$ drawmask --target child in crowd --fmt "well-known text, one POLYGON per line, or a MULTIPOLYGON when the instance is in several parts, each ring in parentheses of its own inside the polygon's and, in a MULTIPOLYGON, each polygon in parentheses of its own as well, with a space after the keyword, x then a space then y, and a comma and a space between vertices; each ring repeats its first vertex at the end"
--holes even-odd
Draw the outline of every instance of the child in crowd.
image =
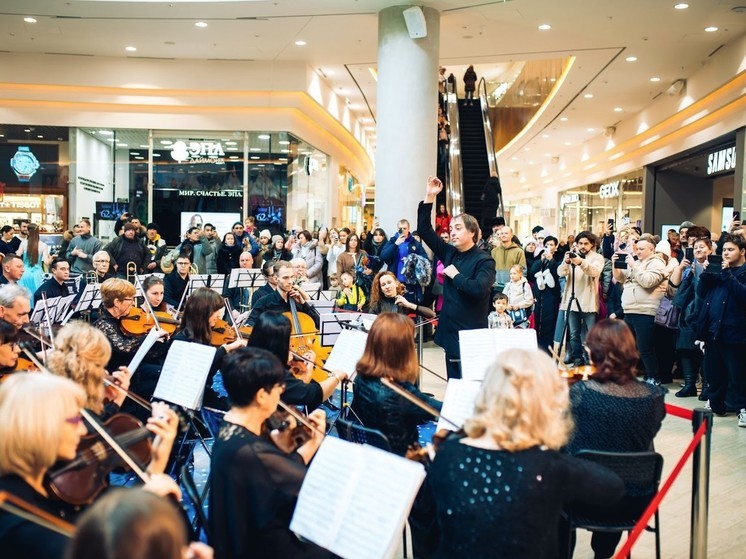
POLYGON ((354 275, 349 272, 343 272, 340 277, 342 286, 339 296, 336 300, 336 306, 344 310, 361 311, 366 302, 366 298, 362 289, 356 285, 354 275))
POLYGON ((513 326, 517 328, 528 328, 534 300, 532 289, 523 275, 523 268, 519 265, 515 265, 510 268, 510 277, 511 281, 505 285, 503 292, 508 298, 508 305, 507 310, 513 319, 513 326))
POLYGON ((507 312, 508 302, 508 296, 503 293, 497 293, 493 299, 493 306, 495 310, 488 315, 488 328, 513 328, 513 320, 507 312))
POLYGON ((329 291, 333 291, 335 298, 336 298, 341 290, 339 275, 337 273, 333 273, 329 275, 329 291))

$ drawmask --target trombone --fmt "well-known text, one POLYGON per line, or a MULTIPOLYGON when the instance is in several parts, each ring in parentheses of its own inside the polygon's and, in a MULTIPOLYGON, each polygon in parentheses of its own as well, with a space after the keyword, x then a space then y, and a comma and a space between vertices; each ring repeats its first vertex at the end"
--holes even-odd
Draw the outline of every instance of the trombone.
POLYGON ((138 274, 138 265, 134 262, 131 261, 126 263, 126 280, 131 283, 135 285, 135 281, 138 274))

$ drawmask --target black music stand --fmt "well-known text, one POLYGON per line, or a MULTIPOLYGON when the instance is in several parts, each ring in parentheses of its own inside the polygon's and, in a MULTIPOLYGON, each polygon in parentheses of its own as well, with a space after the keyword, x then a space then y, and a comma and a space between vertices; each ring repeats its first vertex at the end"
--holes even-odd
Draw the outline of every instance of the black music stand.
POLYGON ((65 318, 62 322, 62 325, 67 324, 71 317, 77 313, 90 317, 91 311, 100 307, 101 303, 101 299, 100 288, 101 284, 94 283, 86 285, 86 286, 72 311, 65 318))
POLYGON ((267 279, 259 268, 234 268, 231 272, 227 285, 228 289, 249 289, 249 294, 247 308, 238 310, 242 311, 247 311, 251 309, 251 301, 253 297, 255 289, 259 288, 267 284, 267 279))

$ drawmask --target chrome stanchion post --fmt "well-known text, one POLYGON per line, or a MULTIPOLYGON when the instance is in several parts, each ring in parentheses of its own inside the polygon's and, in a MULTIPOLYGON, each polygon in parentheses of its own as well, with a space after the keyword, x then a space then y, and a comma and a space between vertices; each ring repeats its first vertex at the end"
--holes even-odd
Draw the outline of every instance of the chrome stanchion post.
POLYGON ((690 559, 707 559, 707 553, 709 486, 711 439, 713 414, 711 410, 699 408, 693 411, 693 433, 697 432, 703 422, 707 423, 704 435, 694 451, 692 459, 693 469, 692 490, 690 559))
MULTIPOLYGON (((416 336, 417 355, 418 361, 421 365, 423 358, 423 330, 422 321, 418 321, 415 326, 416 336)), ((418 372, 415 385, 416 384, 417 388, 420 388, 420 381, 422 372, 418 367, 418 372)))

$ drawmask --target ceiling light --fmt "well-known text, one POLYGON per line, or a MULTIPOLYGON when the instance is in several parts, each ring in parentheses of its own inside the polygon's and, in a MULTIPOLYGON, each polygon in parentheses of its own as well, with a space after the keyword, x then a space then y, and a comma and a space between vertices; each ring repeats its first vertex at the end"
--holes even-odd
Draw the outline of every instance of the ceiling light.
POLYGON ((620 107, 616 107, 612 110, 614 110, 614 112, 622 112, 623 110, 624 109, 620 107))
POLYGON ((704 30, 709 33, 718 31, 718 27, 714 26, 709 26, 704 29, 704 30))
POLYGON ((195 23, 195 26, 199 28, 204 28, 208 26, 209 25, 205 22, 203 21, 199 21, 195 23))
POLYGON ((538 26, 538 29, 544 31, 549 30, 551 29, 551 25, 547 24, 542 24, 538 26))
POLYGON ((593 132, 596 130, 593 128, 588 128, 587 131, 589 132, 593 132))
POLYGON ((233 155, 228 157, 230 158, 228 159, 235 160, 239 158, 239 156, 233 155))
POLYGON ((296 42, 295 40, 295 45, 298 46, 305 46, 307 44, 306 41, 301 40, 297 40, 296 42))
POLYGON ((289 145, 290 143, 290 141, 286 140, 281 140, 277 143, 279 143, 279 145, 289 145))
POLYGON ((572 144, 572 143, 568 141, 563 143, 565 144, 563 145, 567 146, 571 146, 572 144))
POLYGON ((38 20, 33 17, 24 17, 24 22, 29 23, 36 23, 37 21, 38 20))
POLYGON ((130 155, 135 156, 140 156, 140 153, 138 152, 130 152, 130 155))
POLYGON ((31 129, 29 128, 25 129, 24 128, 24 132, 29 133, 31 132, 31 129))
POLYGON ((568 120, 568 117, 560 117, 560 121, 565 122, 569 121, 568 120))
POLYGON ((674 8, 678 10, 683 10, 688 8, 689 6, 689 4, 681 2, 674 5, 674 8))
POLYGON ((650 78, 650 82, 660 82, 661 80, 661 78, 656 76, 650 78))
POLYGON ((257 136, 258 138, 259 139, 266 140, 270 139, 270 135, 268 134, 261 134, 257 136))
POLYGON ((550 137, 549 134, 544 134, 543 133, 542 138, 546 139, 550 137))
POLYGON ((137 48, 133 46, 127 46, 126 45, 125 50, 129 52, 133 52, 137 51, 137 48))
POLYGON ((633 62, 637 61, 637 57, 635 56, 629 56, 624 59, 628 62, 633 62))
POLYGON ((169 140, 162 140, 159 142, 163 145, 171 145, 173 142, 169 140))
POLYGON ((112 131, 108 130, 98 130, 99 134, 106 135, 112 135, 113 133, 112 131))
POLYGON ((128 147, 128 144, 124 143, 117 143, 116 145, 121 148, 122 147, 128 147))
POLYGON ((153 153, 153 157, 160 157, 162 156, 158 153, 153 153))
POLYGON ((37 135, 37 138, 42 139, 43 137, 43 135, 37 135))
POLYGON ((279 158, 278 161, 283 163, 287 163, 288 159, 286 158, 279 158))
POLYGON ((136 157, 133 159, 140 160, 144 160, 144 157, 136 156, 138 157, 136 157))
POLYGON ((511 160, 515 160, 514 161, 518 160, 518 157, 517 156, 513 156, 512 158, 511 156, 511 160))
POLYGON ((258 160, 261 158, 258 156, 250 156, 250 159, 253 160, 258 160))
POLYGON ((591 93, 586 93, 585 95, 584 93, 584 98, 589 99, 593 98, 595 96, 591 93))
POLYGON ((288 153, 291 151, 288 149, 280 149, 280 152, 283 153, 288 153))
POLYGON ((141 148, 148 149, 150 145, 142 144, 138 146, 141 148))

